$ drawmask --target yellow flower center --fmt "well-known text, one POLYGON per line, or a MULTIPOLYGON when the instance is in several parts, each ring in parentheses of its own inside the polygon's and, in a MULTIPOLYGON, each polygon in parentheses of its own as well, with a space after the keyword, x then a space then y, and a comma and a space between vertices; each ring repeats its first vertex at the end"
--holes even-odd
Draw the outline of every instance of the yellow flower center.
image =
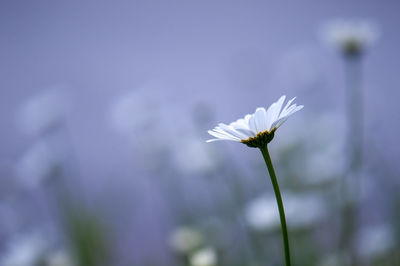
POLYGON ((255 137, 251 137, 245 140, 241 140, 241 143, 245 144, 250 147, 257 148, 265 147, 269 142, 271 142, 274 137, 274 133, 276 130, 276 128, 274 128, 274 129, 270 131, 266 131, 258 133, 255 137))

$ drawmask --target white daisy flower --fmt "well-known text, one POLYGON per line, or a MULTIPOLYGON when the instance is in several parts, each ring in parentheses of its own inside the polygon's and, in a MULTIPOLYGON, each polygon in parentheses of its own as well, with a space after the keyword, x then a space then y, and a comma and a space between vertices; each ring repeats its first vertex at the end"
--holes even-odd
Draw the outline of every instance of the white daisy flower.
POLYGON ((323 26, 321 33, 323 40, 329 44, 343 51, 344 55, 357 55, 361 52, 366 48, 374 44, 379 37, 379 33, 378 29, 376 25, 368 21, 346 20, 340 19, 342 20, 335 20, 323 26))
POLYGON ((215 139, 211 139, 206 142, 210 142, 220 140, 229 140, 243 143, 250 147, 263 147, 273 139, 275 131, 286 121, 289 116, 303 108, 302 104, 299 106, 291 103, 296 99, 294 98, 288 101, 286 105, 282 108, 286 96, 282 96, 279 100, 271 105, 267 110, 263 107, 257 108, 254 114, 248 114, 243 118, 231 123, 228 125, 221 123, 212 130, 207 131, 209 134, 215 137, 215 139))

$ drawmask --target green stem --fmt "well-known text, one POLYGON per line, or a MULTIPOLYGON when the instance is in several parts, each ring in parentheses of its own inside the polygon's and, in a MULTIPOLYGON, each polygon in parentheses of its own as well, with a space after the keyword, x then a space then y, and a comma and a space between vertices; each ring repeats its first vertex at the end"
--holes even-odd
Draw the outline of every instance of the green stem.
POLYGON ((281 225, 283 240, 285 256, 286 266, 290 266, 291 265, 290 258, 290 252, 289 245, 288 234, 285 215, 284 208, 280 191, 278 183, 276 177, 274 169, 268 150, 267 145, 263 146, 265 147, 260 148, 261 151, 268 169, 275 194, 280 216, 281 225))

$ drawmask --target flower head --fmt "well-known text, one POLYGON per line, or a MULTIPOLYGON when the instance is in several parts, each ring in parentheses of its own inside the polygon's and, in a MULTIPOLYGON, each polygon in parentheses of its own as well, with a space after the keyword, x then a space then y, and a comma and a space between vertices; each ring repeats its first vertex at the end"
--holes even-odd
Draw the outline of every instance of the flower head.
POLYGON ((363 52, 366 47, 370 46, 375 43, 379 36, 379 32, 375 24, 365 21, 335 20, 325 25, 322 30, 322 36, 325 41, 335 47, 341 50, 344 54, 349 56, 354 55, 358 55, 363 52))
POLYGON ((273 139, 275 131, 286 121, 289 116, 303 108, 302 104, 299 106, 291 103, 296 99, 294 98, 288 101, 286 105, 282 108, 286 96, 282 96, 279 100, 271 105, 267 110, 263 107, 257 108, 254 114, 249 114, 242 118, 228 125, 221 123, 212 130, 207 131, 209 134, 215 137, 215 139, 211 139, 206 142, 210 142, 220 140, 229 140, 243 143, 250 147, 263 147, 269 143, 273 139))

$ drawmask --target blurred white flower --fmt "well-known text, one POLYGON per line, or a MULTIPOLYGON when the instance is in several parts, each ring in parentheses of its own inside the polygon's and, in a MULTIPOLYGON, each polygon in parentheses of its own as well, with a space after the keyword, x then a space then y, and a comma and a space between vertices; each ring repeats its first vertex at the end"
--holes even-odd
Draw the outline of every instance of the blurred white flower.
POLYGON ((215 169, 219 161, 215 153, 210 146, 204 145, 204 141, 197 138, 194 137, 190 138, 185 138, 180 140, 179 144, 175 145, 178 149, 174 153, 174 160, 177 165, 183 172, 188 173, 202 173, 209 172, 215 169))
POLYGON ((319 194, 312 192, 304 192, 300 193, 287 193, 283 195, 285 199, 287 211, 288 223, 288 227, 294 230, 295 229, 309 228, 318 223, 326 216, 327 212, 327 208, 326 203, 323 197, 319 194))
POLYGON ((25 103, 17 113, 17 123, 23 132, 32 135, 39 135, 55 128, 61 124, 66 117, 68 106, 65 93, 62 92, 56 89, 51 89, 53 90, 44 91, 34 96, 25 103))
POLYGON ((337 266, 350 265, 350 259, 348 255, 343 253, 332 253, 334 254, 330 254, 327 256, 322 258, 320 262, 316 265, 321 266, 337 266))
POLYGON ((345 132, 345 118, 334 113, 320 114, 310 114, 304 113, 286 127, 280 134, 280 145, 275 145, 270 148, 277 157, 278 166, 281 170, 281 176, 296 176, 298 181, 302 182, 308 185, 318 185, 324 183, 331 182, 342 173, 345 165, 343 148, 345 139, 343 134, 337 134, 337 132, 345 132), (297 134, 292 134, 293 129, 296 129, 297 134), (302 171, 297 171, 301 167, 302 171), (303 127, 306 123, 307 127, 303 127), (297 156, 301 153, 301 157, 297 156))
POLYGON ((340 49, 344 53, 348 55, 358 54, 375 43, 379 36, 379 31, 376 25, 368 21, 356 20, 350 20, 338 19, 340 20, 335 20, 328 23, 322 27, 321 33, 323 40, 334 47, 340 49))
POLYGON ((257 108, 255 114, 248 114, 243 118, 231 123, 228 125, 221 123, 212 130, 207 132, 216 138, 208 140, 207 142, 222 140, 228 140, 241 142, 251 147, 260 147, 265 145, 271 141, 274 136, 275 130, 286 121, 289 116, 303 108, 303 106, 297 106, 296 104, 292 104, 295 98, 288 101, 286 105, 282 108, 286 96, 282 96, 278 101, 274 103, 266 110, 263 107, 257 108))
POLYGON ((368 260, 371 258, 377 257, 383 255, 395 246, 395 235, 394 231, 390 225, 386 224, 382 224, 380 225, 367 227, 362 229, 357 239, 357 245, 359 254, 364 258, 368 260))
POLYGON ((73 258, 72 257, 67 251, 63 250, 58 250, 56 251, 51 253, 47 256, 46 261, 46 266, 76 266, 76 265, 73 258))
MULTIPOLYGON (((282 196, 285 202, 285 210, 289 228, 293 230, 311 227, 320 221, 326 214, 326 209, 325 202, 319 194, 311 193, 283 193, 282 196)), ((253 230, 260 231, 269 231, 279 229, 280 225, 279 215, 276 209, 276 200, 274 196, 270 195, 271 196, 262 196, 250 202, 245 210, 245 217, 248 224, 253 230)))
POLYGON ((135 135, 142 134, 144 130, 155 130, 155 126, 157 126, 160 119, 160 105, 156 96, 149 91, 141 89, 142 90, 133 90, 115 99, 111 107, 111 123, 115 130, 130 137, 134 137, 135 135))
POLYGON ((61 158, 61 154, 55 151, 45 140, 41 140, 36 142, 22 157, 15 165, 15 170, 20 182, 27 187, 34 187, 49 178, 55 176, 60 166, 61 158))
POLYGON ((276 210, 276 199, 272 195, 268 197, 261 197, 254 200, 249 203, 245 210, 245 217, 248 224, 253 230, 260 231, 266 231, 273 230, 279 228, 280 222, 278 214, 276 210))
POLYGON ((344 152, 345 134, 337 134, 337 132, 345 132, 345 121, 344 117, 333 114, 326 114, 310 117, 309 119, 315 123, 308 129, 311 129, 309 134, 305 134, 303 138, 306 144, 307 155, 305 158, 305 164, 304 179, 310 183, 316 183, 325 181, 329 181, 341 175, 345 166, 344 152))
POLYGON ((169 238, 169 243, 173 250, 174 250, 179 253, 186 254, 191 252, 198 248, 203 244, 204 240, 203 235, 196 229, 192 227, 186 226, 182 226, 173 231, 169 238))
POLYGON ((193 266, 213 266, 217 265, 217 256, 216 252, 213 248, 209 247, 205 248, 197 251, 190 256, 190 265, 193 266))
POLYGON ((48 243, 43 236, 36 233, 31 234, 21 235, 16 237, 8 246, 6 250, 2 256, 0 265, 5 266, 36 266, 43 257, 48 248, 48 243))

